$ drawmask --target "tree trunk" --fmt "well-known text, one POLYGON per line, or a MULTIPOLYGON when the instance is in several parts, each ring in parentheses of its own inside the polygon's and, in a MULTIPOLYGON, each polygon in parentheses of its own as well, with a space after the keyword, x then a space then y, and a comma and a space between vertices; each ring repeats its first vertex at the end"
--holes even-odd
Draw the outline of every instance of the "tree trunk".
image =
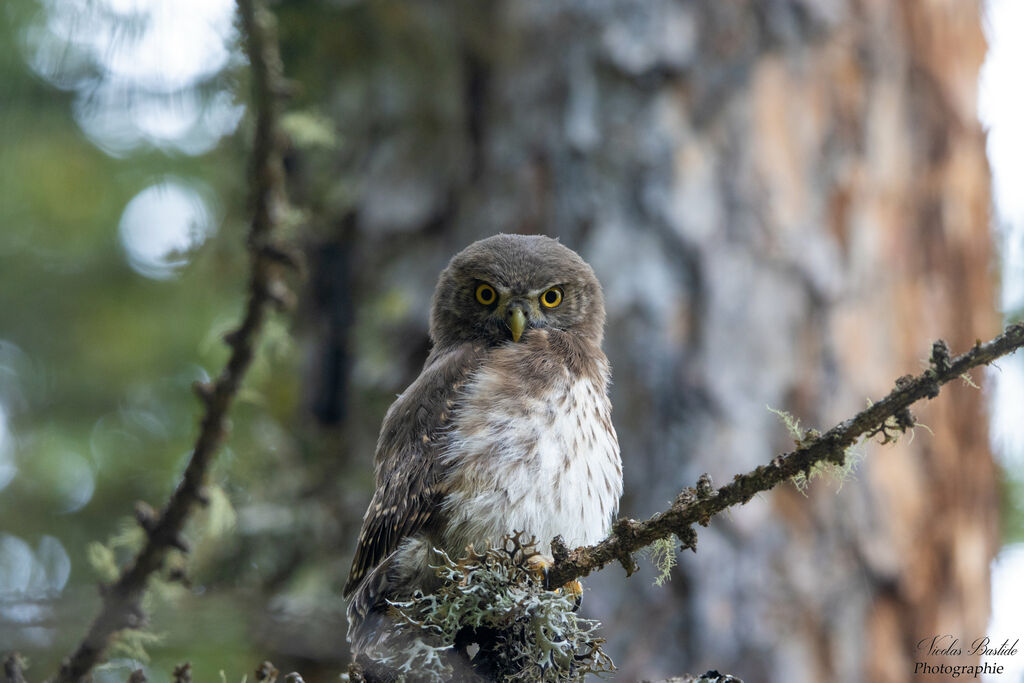
MULTIPOLYGON (((640 518, 661 509, 705 470, 720 483, 792 446, 782 423, 767 407, 790 411, 807 427, 826 428, 888 391, 897 375, 919 371, 934 338, 945 337, 956 353, 996 331, 985 138, 975 113, 976 78, 985 49, 976 2, 740 2, 525 0, 410 3, 317 3, 312 24, 308 5, 284 6, 285 61, 342 133, 341 153, 315 172, 323 189, 315 205, 326 226, 348 215, 345 296, 354 301, 355 331, 344 340, 353 367, 340 388, 354 400, 339 404, 315 391, 316 399, 346 420, 355 468, 369 471, 376 430, 388 400, 414 377, 425 354, 428 301, 439 269, 465 244, 496 232, 544 232, 559 237, 593 265, 605 288, 609 313, 606 347, 614 368, 613 400, 626 473, 622 514, 640 518)), ((904 681, 916 662, 957 663, 918 652, 917 641, 947 632, 967 641, 984 634, 988 610, 988 564, 998 545, 995 480, 981 392, 965 387, 951 391, 917 413, 928 430, 884 449, 862 445, 864 459, 846 485, 818 480, 804 495, 791 486, 759 498, 699 531, 698 552, 683 555, 669 585, 655 588, 650 570, 626 580, 616 567, 589 579, 584 609, 601 619, 622 681, 717 668, 748 681, 904 681)), ((321 348, 340 353, 335 327, 321 348)))

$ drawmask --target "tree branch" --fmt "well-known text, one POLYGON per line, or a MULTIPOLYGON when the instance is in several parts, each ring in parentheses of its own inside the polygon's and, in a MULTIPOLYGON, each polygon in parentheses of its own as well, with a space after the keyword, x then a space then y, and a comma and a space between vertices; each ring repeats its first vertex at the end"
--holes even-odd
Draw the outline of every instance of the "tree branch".
POLYGON ((19 653, 15 652, 7 656, 4 662, 4 683, 26 683, 25 679, 23 675, 23 671, 25 664, 23 659, 19 653))
POLYGON ((946 342, 940 340, 933 344, 929 368, 916 377, 908 375, 896 380, 895 388, 888 396, 822 434, 806 433, 796 450, 776 457, 771 462, 745 474, 736 475, 733 481, 715 490, 706 474, 702 476, 695 487, 684 489, 668 509, 643 522, 627 519, 617 520, 610 536, 596 545, 568 550, 559 536, 552 544, 555 563, 548 573, 549 585, 559 586, 597 570, 614 561, 622 562, 629 575, 636 569, 631 554, 658 540, 675 534, 685 547, 695 550, 697 537, 692 524, 707 526, 712 516, 734 505, 747 503, 752 497, 800 474, 807 475, 817 463, 845 464, 846 450, 862 437, 881 436, 885 444, 916 424, 908 408, 920 399, 937 397, 942 385, 963 375, 973 368, 989 363, 1024 346, 1024 322, 1007 327, 1004 333, 984 344, 978 343, 964 354, 952 359, 946 342))
POLYGON ((282 157, 282 138, 278 122, 278 97, 286 91, 272 16, 257 0, 238 0, 251 70, 255 129, 251 162, 252 220, 248 239, 251 261, 248 300, 241 325, 224 338, 231 348, 231 355, 215 382, 197 384, 195 388, 205 407, 194 448, 182 479, 160 515, 146 504, 136 505, 136 517, 148 536, 143 547, 114 583, 105 587, 100 611, 74 653, 64 661, 54 683, 81 682, 95 666, 117 632, 127 628, 137 628, 145 621, 140 602, 150 577, 162 568, 169 549, 188 550, 181 533, 188 516, 197 504, 207 502, 202 489, 206 472, 224 437, 228 411, 254 355, 254 348, 270 304, 280 300, 283 285, 275 276, 278 259, 269 238, 273 228, 280 223, 287 208, 282 157))

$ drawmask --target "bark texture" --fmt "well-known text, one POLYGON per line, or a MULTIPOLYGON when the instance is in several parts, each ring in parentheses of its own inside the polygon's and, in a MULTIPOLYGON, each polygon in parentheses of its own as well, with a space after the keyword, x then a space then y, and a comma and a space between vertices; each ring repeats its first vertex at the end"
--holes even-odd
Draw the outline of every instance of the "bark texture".
MULTIPOLYGON (((309 4, 282 7, 286 59, 342 133, 341 152, 313 171, 297 160, 292 177, 323 189, 310 200, 322 225, 315 247, 329 255, 333 239, 345 235, 344 320, 354 313, 352 331, 310 338, 311 358, 339 353, 345 372, 333 398, 317 383, 311 402, 345 423, 352 468, 368 473, 382 408, 414 377, 425 354, 428 300, 439 269, 466 243, 497 232, 542 232, 559 237, 591 263, 605 287, 609 317, 606 347, 614 369, 613 399, 626 473, 622 514, 640 518, 658 511, 706 471, 719 484, 792 448, 786 430, 766 406, 789 410, 808 426, 827 427, 889 392, 893 377, 922 370, 933 339, 943 336, 956 354, 997 331, 989 222, 989 175, 975 105, 976 78, 985 50, 978 3, 969 1, 696 2, 595 0, 402 3, 316 3, 317 25, 299 23, 309 4)), ((981 392, 965 387, 945 394, 916 415, 934 430, 879 453, 870 445, 854 482, 816 485, 805 496, 791 488, 764 495, 701 531, 697 554, 685 554, 667 587, 655 587, 643 572, 627 581, 614 567, 588 579, 585 609, 603 621, 620 680, 659 679, 684 671, 726 670, 748 681, 903 681, 911 674, 919 640, 944 632, 970 639, 984 634, 988 611, 988 564, 997 547, 995 480, 981 392)), ((360 510, 369 492, 353 485, 342 508, 360 510)))

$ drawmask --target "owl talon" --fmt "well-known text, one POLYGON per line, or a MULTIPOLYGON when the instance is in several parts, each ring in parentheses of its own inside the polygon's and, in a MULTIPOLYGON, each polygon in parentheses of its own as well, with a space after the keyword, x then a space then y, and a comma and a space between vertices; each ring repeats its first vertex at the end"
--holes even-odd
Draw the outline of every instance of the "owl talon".
POLYGON ((583 586, 579 580, 572 580, 564 585, 560 590, 560 591, 564 590, 568 595, 574 596, 574 604, 573 611, 575 612, 579 610, 582 602, 583 586))
POLYGON ((539 582, 543 585, 546 590, 554 590, 567 593, 575 598, 574 612, 579 609, 582 599, 583 588, 581 582, 577 580, 572 580, 557 589, 552 589, 549 583, 549 572, 554 563, 553 557, 541 554, 537 554, 528 558, 526 562, 528 570, 534 577, 539 582))
POLYGON ((548 579, 549 569, 553 566, 554 562, 553 557, 537 553, 527 558, 526 562, 528 570, 534 577, 545 589, 550 590, 548 579))

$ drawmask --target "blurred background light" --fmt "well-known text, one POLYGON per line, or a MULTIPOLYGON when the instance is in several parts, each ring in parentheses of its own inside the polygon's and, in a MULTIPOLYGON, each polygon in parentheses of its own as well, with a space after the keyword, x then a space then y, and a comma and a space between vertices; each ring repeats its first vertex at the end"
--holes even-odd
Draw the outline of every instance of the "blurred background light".
POLYGON ((0 594, 5 602, 15 597, 21 596, 27 593, 33 572, 34 557, 30 547, 24 540, 12 534, 0 534, 0 594))
POLYGON ((9 425, 9 416, 12 411, 25 406, 26 399, 21 383, 20 371, 27 367, 27 357, 20 348, 8 341, 0 338, 0 491, 7 487, 18 471, 14 459, 14 438, 9 425))
POLYGON ((208 203, 196 188, 174 178, 164 180, 144 189, 129 201, 120 219, 119 236, 130 265, 137 272, 152 279, 168 279, 174 276, 179 268, 188 263, 188 253, 201 245, 212 233, 215 226, 208 203))
POLYGON ((23 33, 23 48, 27 62, 36 73, 60 88, 76 92, 73 109, 76 120, 93 143, 110 154, 121 157, 145 145, 196 155, 211 150, 221 138, 235 130, 243 110, 227 88, 219 88, 216 82, 234 55, 233 3, 222 0, 143 1, 127 0, 47 0, 40 10, 36 23, 23 33), (222 91, 208 96, 211 88, 222 91))
MULTIPOLYGON (((1024 175, 1024 130, 1024 99, 1015 85, 1019 83, 1021 66, 1024 62, 1024 41, 1019 40, 1019 31, 1024 25, 1024 4, 1016 0, 986 0, 985 27, 989 43, 987 59, 980 73, 979 114, 988 131, 987 151, 993 170, 993 195, 1001 220, 1018 225, 1024 224, 1024 193, 1020 192, 1020 180, 1024 175)), ((1018 238, 1016 242, 1018 250, 1022 240, 1018 238)))
POLYGON ((53 494, 57 502, 57 510, 61 513, 69 513, 77 511, 86 505, 92 498, 95 488, 95 477, 92 466, 85 458, 75 452, 65 452, 52 456, 54 460, 53 469, 54 475, 51 479, 51 483, 53 494))
MULTIPOLYGON (((1020 67, 1024 62, 1024 41, 1020 41, 1020 32, 1024 27, 1024 4, 1014 0, 987 0, 985 7, 985 27, 989 45, 988 54, 980 75, 979 92, 979 114, 987 133, 987 152, 992 171, 994 222, 997 237, 1000 241, 1001 310, 1010 317, 1024 306, 1024 194, 1019 189, 1024 174, 1024 101, 1019 88, 1020 67)), ((1024 421, 1020 420, 1024 399, 1024 364, 1018 355, 1000 361, 990 374, 994 385, 992 431, 993 447, 1004 463, 1024 468, 1024 421)))
MULTIPOLYGON (((1024 194, 1019 189, 1024 174, 1024 98, 1019 87, 1020 68, 1024 61, 1024 42, 1019 39, 1024 26, 1024 4, 1016 0, 986 0, 984 24, 989 50, 979 78, 979 115, 987 133, 987 154, 991 165, 995 237, 1000 241, 1001 309, 1010 319, 1024 307, 1024 194)), ((993 449, 1011 480, 1019 479, 1024 460, 1024 364, 1019 354, 1000 361, 988 372, 992 411, 990 436, 993 449)), ((1024 544, 1010 543, 1002 549, 992 567, 992 612, 988 634, 998 647, 1007 636, 1011 642, 1024 630, 1024 621, 1018 605, 1024 604, 1024 589, 1020 580, 1024 573, 1024 544)), ((1024 680, 1024 660, 1018 657, 989 657, 982 660, 1007 667, 1002 674, 983 677, 988 683, 1011 680, 1024 680)), ((1010 501, 1011 506, 1020 506, 1020 502, 1010 501)))
POLYGON ((0 338, 0 408, 4 409, 5 415, 9 415, 27 407, 27 398, 23 384, 26 374, 31 374, 31 365, 28 356, 15 344, 7 340, 0 338))
POLYGON ((51 594, 59 593, 65 586, 70 575, 71 565, 69 555, 58 539, 52 536, 46 535, 40 539, 35 552, 35 564, 32 579, 29 586, 30 591, 51 594))
POLYGON ((70 575, 71 565, 69 555, 61 543, 52 536, 42 536, 34 552, 28 543, 19 537, 6 533, 0 535, 0 642, 4 636, 18 646, 33 645, 37 647, 45 647, 51 644, 56 631, 53 627, 53 605, 50 601, 62 591, 70 575))
MULTIPOLYGON (((1007 638, 1012 646, 1015 639, 1021 638, 1022 629, 1020 605, 1024 604, 1024 585, 1021 581, 1021 577, 1024 572, 1024 544, 1014 544, 1004 548, 993 565, 992 582, 993 608, 988 633, 991 640, 991 647, 998 648, 1007 638)), ((1008 681, 1024 681, 1024 658, 1016 657, 986 657, 981 660, 994 665, 1002 665, 1004 669, 1001 675, 984 676, 983 680, 993 683, 1004 683, 1008 681)))
POLYGON ((7 425, 7 418, 6 413, 2 404, 0 404, 0 492, 4 489, 15 476, 17 469, 13 461, 12 454, 11 439, 7 425))

